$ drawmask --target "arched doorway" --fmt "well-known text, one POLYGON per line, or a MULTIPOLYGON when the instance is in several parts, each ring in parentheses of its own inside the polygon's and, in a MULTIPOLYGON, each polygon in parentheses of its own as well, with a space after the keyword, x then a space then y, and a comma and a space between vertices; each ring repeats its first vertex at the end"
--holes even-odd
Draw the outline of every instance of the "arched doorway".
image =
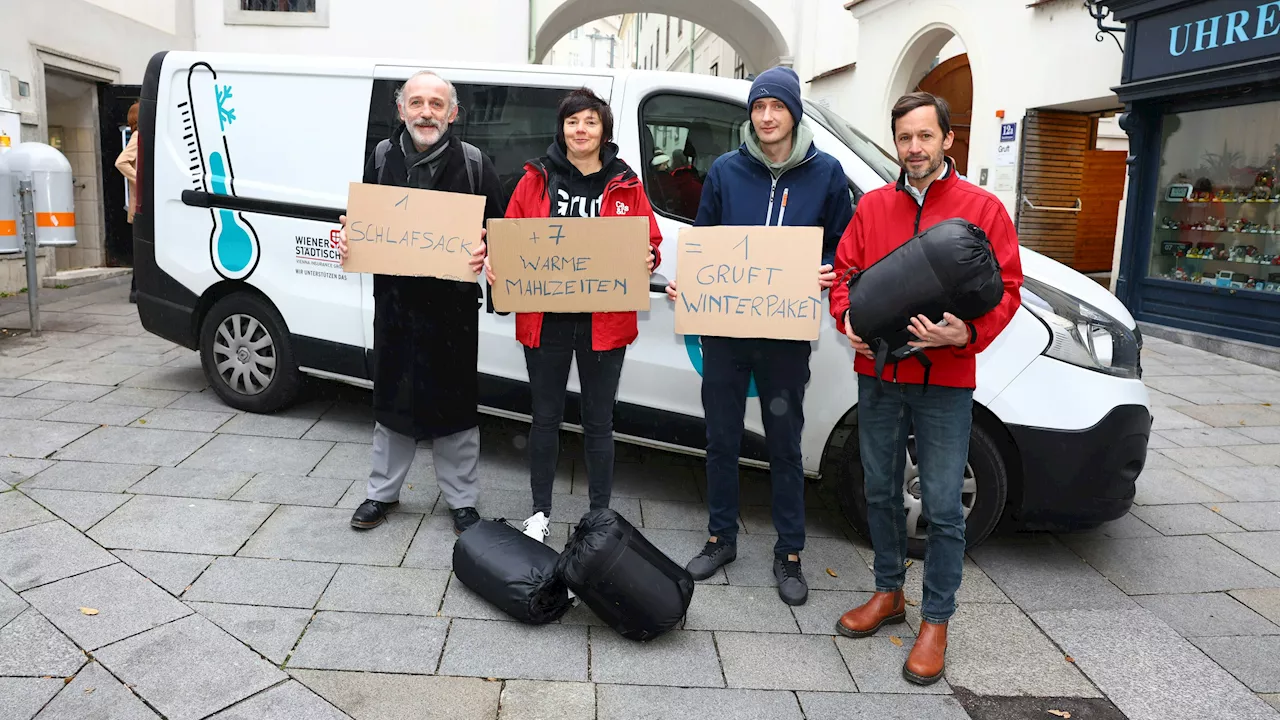
POLYGON ((950 154, 960 174, 966 175, 969 151, 973 88, 972 75, 967 53, 960 53, 938 64, 917 84, 916 89, 944 98, 950 106, 952 131, 956 134, 950 154))

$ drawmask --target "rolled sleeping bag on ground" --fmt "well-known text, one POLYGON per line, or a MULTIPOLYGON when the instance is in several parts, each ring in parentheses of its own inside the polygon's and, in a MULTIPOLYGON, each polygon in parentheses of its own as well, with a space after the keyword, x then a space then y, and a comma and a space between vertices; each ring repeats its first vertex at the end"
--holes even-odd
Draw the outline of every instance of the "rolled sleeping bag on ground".
POLYGON ((455 543, 453 553, 453 569, 457 578, 470 589, 503 611, 522 622, 530 624, 545 624, 559 619, 571 606, 566 586, 556 573, 557 553, 550 547, 529 537, 504 522, 481 520, 460 535, 455 543))
POLYGON ((877 374, 882 377, 884 365, 896 363, 915 354, 926 367, 926 385, 928 364, 924 356, 906 343, 917 339, 907 329, 911 318, 923 314, 937 324, 946 311, 967 322, 988 313, 999 304, 1004 292, 1000 267, 984 231, 969 221, 953 217, 921 232, 864 270, 854 272, 848 279, 850 311, 849 320, 854 332, 877 353, 877 374))
POLYGON ((650 640, 677 626, 685 615, 691 600, 695 585, 689 573, 659 550, 625 519, 612 509, 597 509, 585 515, 576 528, 557 564, 557 572, 577 597, 602 620, 625 638, 641 641, 650 640))

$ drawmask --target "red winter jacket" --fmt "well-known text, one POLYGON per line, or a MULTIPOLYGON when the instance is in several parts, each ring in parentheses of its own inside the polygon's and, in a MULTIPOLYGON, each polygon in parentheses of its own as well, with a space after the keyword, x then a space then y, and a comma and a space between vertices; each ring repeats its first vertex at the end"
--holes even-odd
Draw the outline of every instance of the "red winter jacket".
MULTIPOLYGON (((655 255, 655 269, 661 261, 659 248, 662 237, 648 199, 639 179, 632 170, 628 169, 609 181, 604 190, 600 212, 600 217, 623 216, 635 216, 648 217, 650 225, 650 243, 655 255)), ((546 169, 532 162, 525 165, 526 173, 515 189, 506 210, 506 218, 550 218, 550 198, 547 190, 548 178, 546 169)), ((620 312, 597 312, 592 314, 592 350, 605 351, 627 346, 638 337, 637 313, 633 311, 620 312)), ((543 313, 516 313, 516 338, 527 347, 539 347, 543 313)))
MULTIPOLYGON (((966 347, 931 348, 925 351, 932 363, 929 384, 972 389, 976 384, 976 355, 990 345, 1009 323, 1020 304, 1020 290, 1023 278, 1015 229, 1002 203, 990 193, 960 178, 948 158, 949 169, 945 177, 933 182, 926 191, 922 205, 905 189, 905 175, 894 185, 887 185, 863 195, 837 249, 835 270, 841 279, 851 267, 864 270, 921 231, 950 218, 963 218, 981 227, 987 234, 1000 267, 1005 293, 998 306, 987 314, 970 322, 971 340, 966 347)), ((895 369, 899 383, 924 384, 924 365, 909 359, 886 367, 883 380, 893 381, 895 369)), ((849 307, 847 285, 838 280, 830 291, 830 308, 840 330, 844 333, 844 316, 849 307)), ((875 362, 859 354, 855 360, 856 373, 875 377, 875 362)))

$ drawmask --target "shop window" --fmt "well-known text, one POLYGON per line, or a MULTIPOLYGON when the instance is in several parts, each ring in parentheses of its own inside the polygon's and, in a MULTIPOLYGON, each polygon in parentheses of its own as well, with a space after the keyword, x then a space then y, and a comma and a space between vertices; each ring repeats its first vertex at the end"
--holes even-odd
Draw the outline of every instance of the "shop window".
POLYGON ((1277 138, 1280 127, 1280 101, 1206 110, 1167 114, 1163 120, 1161 160, 1149 271, 1150 277, 1195 283, 1236 290, 1280 292, 1280 184, 1276 179, 1280 150, 1277 138))
POLYGON ((650 159, 643 170, 643 183, 655 211, 673 219, 691 222, 696 218, 703 183, 712 163, 721 155, 740 146, 742 139, 741 132, 748 118, 746 109, 740 104, 672 94, 651 96, 641 107, 641 121, 647 132, 642 133, 642 156, 650 159))
POLYGON ((329 27, 329 8, 330 0, 224 0, 224 24, 329 27))

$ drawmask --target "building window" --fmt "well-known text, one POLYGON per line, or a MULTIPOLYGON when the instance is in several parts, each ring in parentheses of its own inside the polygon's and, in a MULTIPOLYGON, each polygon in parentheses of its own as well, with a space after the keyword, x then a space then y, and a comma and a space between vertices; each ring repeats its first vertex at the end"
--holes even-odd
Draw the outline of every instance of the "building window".
POLYGON ((718 77, 719 75, 719 70, 718 61, 710 66, 709 74, 718 77))
POLYGON ((1153 239, 1150 251, 1149 276, 1235 290, 1280 292, 1280 184, 1275 181, 1275 169, 1280 163, 1280 145, 1275 144, 1275 133, 1280 127, 1280 101, 1165 115, 1153 239))
POLYGON ((734 75, 735 79, 746 79, 745 64, 741 60, 735 68, 734 75))
POLYGON ((329 0, 224 0, 224 24, 233 25, 253 25, 329 27, 329 0))
POLYGON ((667 16, 666 21, 666 36, 667 38, 665 48, 665 52, 669 54, 670 52, 670 43, 671 29, 670 16, 667 16))
POLYGON ((656 37, 655 46, 659 49, 658 52, 661 52, 660 49, 662 45, 662 31, 660 27, 656 32, 656 37))
POLYGON ((678 18, 677 23, 677 36, 682 38, 683 34, 683 20, 678 18))

